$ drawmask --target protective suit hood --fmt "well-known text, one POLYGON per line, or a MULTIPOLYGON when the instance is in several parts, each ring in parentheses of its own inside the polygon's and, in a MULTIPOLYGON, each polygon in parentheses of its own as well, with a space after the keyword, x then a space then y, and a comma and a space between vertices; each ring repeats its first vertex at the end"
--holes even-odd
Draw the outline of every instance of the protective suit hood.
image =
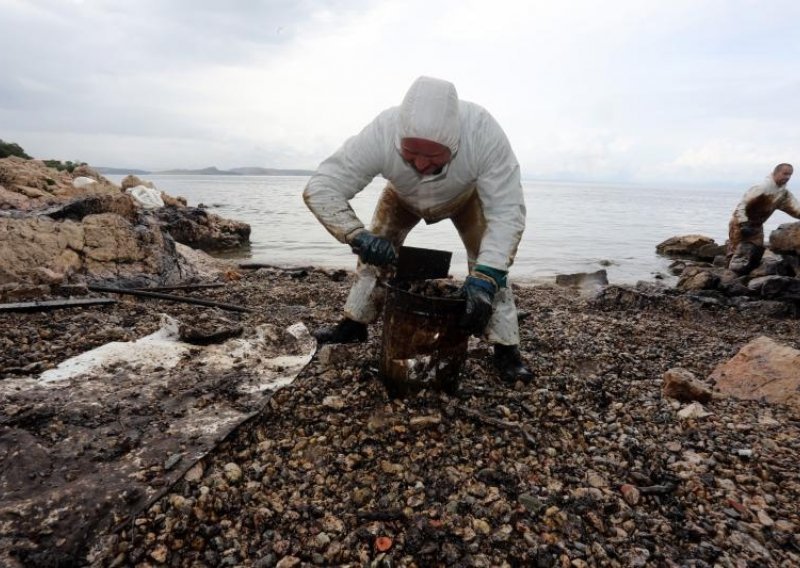
POLYGON ((460 129, 459 101, 455 85, 444 80, 424 76, 417 78, 406 94, 399 110, 398 121, 399 121, 397 149, 402 138, 417 138, 429 140, 447 146, 454 157, 459 147, 460 129))

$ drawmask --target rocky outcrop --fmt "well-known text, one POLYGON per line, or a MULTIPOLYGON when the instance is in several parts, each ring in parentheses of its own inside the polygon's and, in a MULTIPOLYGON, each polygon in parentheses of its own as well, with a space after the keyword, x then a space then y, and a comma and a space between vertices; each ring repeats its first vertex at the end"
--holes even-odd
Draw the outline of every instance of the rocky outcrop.
POLYGON ((765 400, 769 402, 787 404, 800 413, 800 351, 779 343, 764 335, 743 346, 733 358, 717 367, 709 377, 719 392, 741 399, 750 400, 765 400))
POLYGON ((146 218, 136 225, 114 213, 89 214, 79 222, 71 220, 57 221, 45 216, 30 217, 18 219, 0 218, 0 239, 5 244, 0 251, 0 262, 6 282, 0 289, 0 295, 8 299, 16 297, 15 290, 28 288, 27 284, 39 282, 41 270, 51 271, 53 284, 76 279, 99 283, 110 282, 125 285, 171 284, 191 278, 195 271, 176 251, 174 241, 151 219, 146 218))
MULTIPOLYGON (((223 271, 209 268, 214 261, 198 251, 178 250, 171 232, 171 221, 181 241, 191 245, 202 244, 204 248, 217 249, 239 245, 249 237, 249 226, 202 213, 198 215, 195 208, 186 208, 180 200, 171 197, 169 211, 164 217, 143 210, 132 197, 87 166, 79 166, 71 174, 51 168, 39 161, 9 158, 0 160, 0 261, 0 301, 31 299, 56 287, 61 288, 72 283, 111 283, 124 286, 168 285, 223 271)), ((128 182, 142 183, 137 179, 128 182)))
POLYGON ((718 254, 710 261, 703 261, 703 256, 709 256, 716 244, 709 238, 696 235, 671 238, 657 246, 658 253, 685 259, 691 257, 690 261, 679 260, 671 265, 671 271, 680 277, 675 288, 686 293, 701 296, 706 303, 714 303, 759 311, 765 310, 775 314, 800 315, 800 227, 800 223, 783 224, 770 234, 769 247, 760 254, 751 255, 753 261, 744 274, 739 274, 727 269, 727 260, 724 254, 724 247, 717 247, 718 254))
POLYGON ((121 191, 108 180, 87 166, 80 166, 71 173, 48 167, 44 162, 37 160, 26 160, 15 157, 0 159, 0 210, 32 211, 53 205, 67 202, 77 197, 89 194, 102 194, 115 195, 121 191), (89 182, 81 181, 75 182, 81 178, 89 182))

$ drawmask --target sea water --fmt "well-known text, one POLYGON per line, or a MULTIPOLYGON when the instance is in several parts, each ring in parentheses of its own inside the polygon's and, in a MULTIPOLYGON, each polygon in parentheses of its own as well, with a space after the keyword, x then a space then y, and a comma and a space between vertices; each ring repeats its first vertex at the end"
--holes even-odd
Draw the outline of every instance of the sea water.
MULTIPOLYGON (((668 269, 671 260, 656 255, 655 246, 674 235, 704 234, 722 245, 727 237, 727 226, 731 213, 749 185, 734 187, 641 186, 583 183, 522 181, 527 209, 527 223, 511 273, 514 281, 523 282, 553 280, 557 274, 568 274, 606 269, 611 284, 631 284, 660 277, 667 283, 675 282, 668 269)), ((356 259, 348 247, 335 240, 319 223, 303 203, 302 192, 308 180, 305 176, 214 176, 150 175, 142 177, 170 195, 186 197, 189 205, 203 204, 216 215, 249 223, 252 229, 250 247, 226 255, 243 261, 288 266, 313 266, 353 269, 356 259)), ((430 225, 422 222, 411 231, 406 245, 453 251, 452 274, 458 278, 466 274, 466 256, 457 233, 449 220, 430 225)), ((368 226, 376 202, 386 182, 377 178, 351 201, 354 211, 368 226)), ((765 226, 766 235, 781 223, 794 221, 779 210, 765 226)), ((124 176, 108 176, 116 184, 124 176)))

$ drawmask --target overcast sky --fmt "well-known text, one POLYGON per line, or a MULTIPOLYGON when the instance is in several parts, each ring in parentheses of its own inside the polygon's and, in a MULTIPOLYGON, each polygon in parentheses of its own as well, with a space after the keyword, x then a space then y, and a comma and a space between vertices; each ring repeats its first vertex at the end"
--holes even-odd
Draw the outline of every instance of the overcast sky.
POLYGON ((800 162, 800 3, 795 0, 519 0, 213 0, 0 0, 0 138, 18 143, 34 157, 86 161, 93 165, 151 169, 254 166, 311 169, 385 108, 399 104, 408 86, 420 74, 452 80, 462 98, 483 105, 496 117, 509 136, 526 178, 647 183, 731 183, 744 187, 760 180, 778 161, 800 162))

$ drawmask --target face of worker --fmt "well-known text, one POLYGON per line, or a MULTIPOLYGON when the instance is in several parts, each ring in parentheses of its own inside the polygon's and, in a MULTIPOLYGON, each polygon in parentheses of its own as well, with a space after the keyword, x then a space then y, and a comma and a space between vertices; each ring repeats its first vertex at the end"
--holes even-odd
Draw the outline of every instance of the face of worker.
POLYGON ((775 182, 779 187, 785 185, 790 179, 793 173, 793 168, 790 166, 783 166, 773 174, 773 178, 775 182))
POLYGON ((402 138, 400 145, 400 153, 404 160, 419 173, 423 175, 433 175, 439 173, 442 169, 451 159, 451 152, 448 147, 433 141, 417 138, 402 138))

